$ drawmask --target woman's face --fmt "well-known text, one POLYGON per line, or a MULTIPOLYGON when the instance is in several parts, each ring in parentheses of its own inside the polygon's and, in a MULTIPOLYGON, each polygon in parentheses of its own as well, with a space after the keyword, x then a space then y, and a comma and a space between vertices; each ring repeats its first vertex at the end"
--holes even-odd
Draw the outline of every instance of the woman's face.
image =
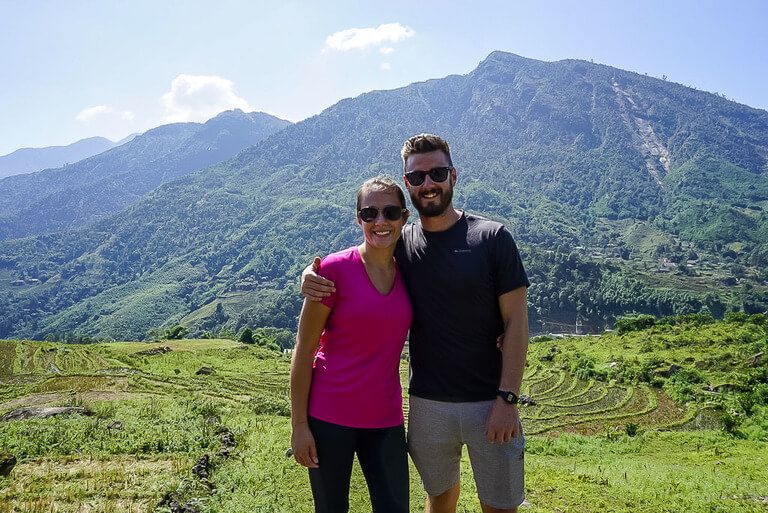
POLYGON ((389 207, 395 207, 387 210, 392 211, 403 209, 396 193, 373 190, 367 190, 362 193, 360 204, 361 210, 370 207, 377 210, 375 218, 367 222, 362 219, 360 212, 357 213, 357 221, 363 231, 365 242, 369 247, 380 248, 388 248, 395 245, 400 236, 408 215, 407 211, 402 212, 402 216, 396 220, 390 220, 385 215, 384 208, 389 207))

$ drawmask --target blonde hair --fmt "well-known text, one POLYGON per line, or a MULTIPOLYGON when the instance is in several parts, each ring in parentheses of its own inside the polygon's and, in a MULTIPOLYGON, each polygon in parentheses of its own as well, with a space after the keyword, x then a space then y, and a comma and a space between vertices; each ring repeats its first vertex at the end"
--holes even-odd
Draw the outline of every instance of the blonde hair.
POLYGON ((356 209, 358 212, 361 208, 362 195, 366 192, 372 190, 387 193, 392 193, 396 194, 400 202, 401 207, 405 209, 405 197, 402 188, 390 178, 381 174, 364 182, 357 191, 356 209))

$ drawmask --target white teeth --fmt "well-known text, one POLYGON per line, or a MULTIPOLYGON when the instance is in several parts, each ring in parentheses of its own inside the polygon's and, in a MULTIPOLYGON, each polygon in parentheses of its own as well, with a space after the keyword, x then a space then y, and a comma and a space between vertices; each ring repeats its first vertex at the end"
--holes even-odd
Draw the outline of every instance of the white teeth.
POLYGON ((390 234, 392 232, 390 231, 374 231, 375 234, 379 236, 385 236, 390 234))
POLYGON ((423 194, 423 197, 429 199, 431 199, 437 196, 437 193, 435 192, 430 192, 432 193, 427 193, 423 194))

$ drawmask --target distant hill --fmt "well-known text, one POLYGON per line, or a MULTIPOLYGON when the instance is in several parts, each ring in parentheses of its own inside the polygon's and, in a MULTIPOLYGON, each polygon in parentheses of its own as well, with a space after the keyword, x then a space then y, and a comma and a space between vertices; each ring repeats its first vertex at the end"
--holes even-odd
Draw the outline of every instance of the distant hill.
MULTIPOLYGON (((345 100, 258 143, 229 160, 163 185, 130 207, 80 230, 0 243, 0 336, 36 336, 74 331, 118 338, 142 338, 154 327, 183 323, 196 333, 246 325, 294 328, 300 302, 295 278, 313 255, 339 249, 359 241, 359 230, 353 221, 354 190, 365 178, 381 173, 400 176, 399 150, 405 137, 425 131, 441 134, 451 142, 459 177, 455 198, 457 206, 505 221, 521 246, 532 283, 529 293, 531 322, 535 329, 599 329, 627 311, 664 315, 704 311, 720 316, 729 310, 761 311, 768 308, 768 179, 768 113, 677 84, 607 66, 572 60, 547 63, 495 51, 468 75, 431 80, 388 91, 376 91, 345 100)), ((82 205, 89 209, 110 196, 78 197, 82 205)), ((56 198, 44 204, 54 209, 68 198, 56 198)), ((130 144, 147 141, 147 133, 130 144)))
POLYGON ((23 148, 6 155, 0 157, 0 178, 39 171, 44 169, 60 167, 100 153, 123 143, 123 141, 114 142, 103 137, 90 137, 65 146, 55 146, 39 148, 23 148))
POLYGON ((0 181, 0 239, 13 238, 77 227, 129 205, 159 185, 183 175, 228 158, 287 126, 289 122, 264 113, 245 113, 239 110, 223 112, 205 123, 181 123, 166 125, 150 130, 111 150, 64 167, 29 174, 10 177, 0 181))

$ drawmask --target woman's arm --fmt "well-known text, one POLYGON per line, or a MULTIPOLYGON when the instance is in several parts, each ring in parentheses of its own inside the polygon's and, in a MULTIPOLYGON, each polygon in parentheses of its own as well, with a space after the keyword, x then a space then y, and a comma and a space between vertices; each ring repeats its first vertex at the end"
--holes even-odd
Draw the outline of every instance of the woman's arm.
POLYGON ((305 299, 300 316, 296 341, 292 357, 291 372, 291 411, 292 433, 291 444, 294 457, 299 464, 312 468, 319 467, 314 439, 308 426, 307 412, 313 360, 320 338, 331 309, 323 304, 305 299))

